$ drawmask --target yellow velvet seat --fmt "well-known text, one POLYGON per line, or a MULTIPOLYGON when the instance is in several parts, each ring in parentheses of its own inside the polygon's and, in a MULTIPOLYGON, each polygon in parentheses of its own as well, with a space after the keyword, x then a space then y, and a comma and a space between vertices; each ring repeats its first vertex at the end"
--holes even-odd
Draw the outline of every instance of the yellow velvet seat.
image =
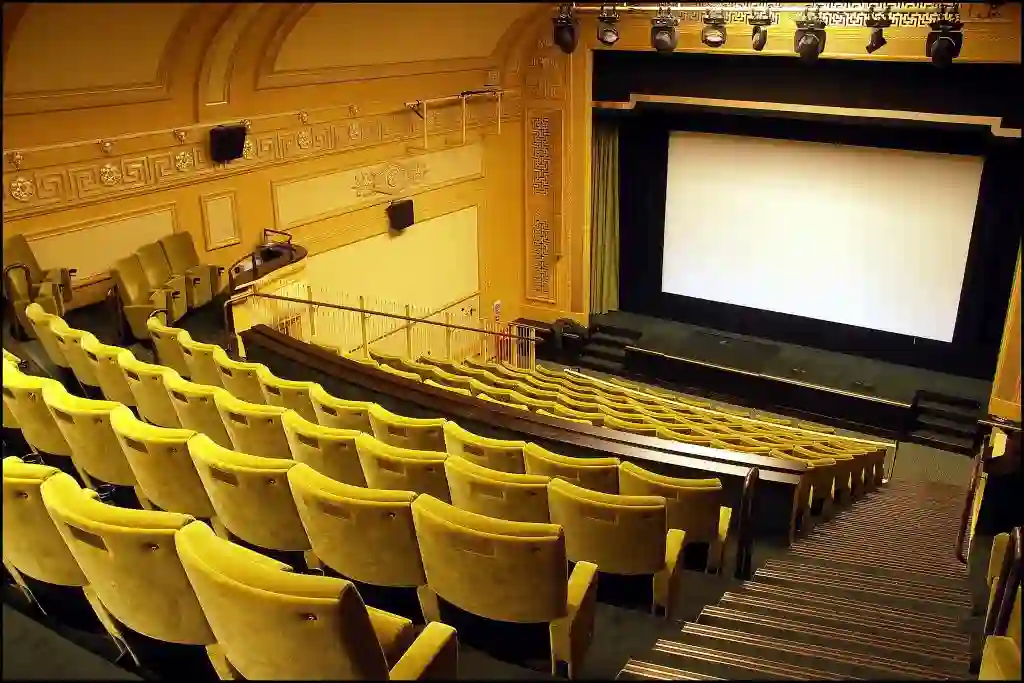
POLYGON ((460 457, 496 471, 516 473, 525 473, 522 451, 526 444, 522 441, 497 439, 478 436, 460 427, 453 422, 449 421, 443 425, 445 443, 448 454, 460 457))
POLYGON ((131 351, 126 349, 118 355, 117 360, 134 398, 139 415, 148 422, 160 426, 171 428, 179 428, 181 424, 172 404, 165 385, 164 375, 175 372, 165 366, 146 363, 135 358, 131 351))
POLYGON ((498 405, 523 411, 524 412, 530 412, 527 406, 509 401, 484 393, 475 394, 475 398, 486 403, 492 403, 498 405))
POLYGON ((541 409, 534 411, 535 415, 551 418, 562 421, 585 425, 594 426, 592 422, 589 420, 573 418, 543 409, 541 409))
POLYGON ((440 383, 432 379, 424 380, 424 384, 453 394, 464 396, 471 397, 473 393, 468 389, 464 389, 449 385, 440 383))
POLYGON ((390 365, 380 364, 377 368, 386 374, 401 378, 407 380, 417 382, 422 381, 422 377, 416 373, 394 367, 390 365))
POLYGON ((659 426, 657 432, 659 437, 665 439, 695 445, 710 447, 717 441, 716 436, 698 433, 690 430, 672 429, 659 426))
POLYGON ((548 500, 552 523, 560 525, 564 531, 567 558, 572 562, 587 562, 595 564, 599 571, 618 575, 651 575, 653 579, 653 611, 662 610, 668 619, 674 616, 679 591, 685 532, 676 528, 669 528, 665 500, 662 496, 610 494, 585 489, 561 479, 553 479, 548 488, 548 500))
POLYGON ((474 379, 484 385, 506 390, 512 390, 517 386, 518 381, 503 377, 486 370, 465 365, 459 365, 456 370, 462 376, 474 379))
POLYGON ((316 421, 316 416, 310 397, 311 392, 316 385, 315 382, 287 380, 276 377, 271 371, 262 366, 257 372, 257 377, 262 388, 267 405, 277 406, 293 410, 307 420, 316 421))
POLYGON ((250 680, 367 680, 437 678, 454 679, 457 669, 457 640, 453 628, 432 621, 418 636, 409 620, 366 607, 352 583, 339 578, 294 574, 289 566, 217 537, 206 525, 196 522, 181 529, 174 540, 184 568, 230 667, 241 677, 250 680))
POLYGON ((561 478, 588 489, 608 493, 618 493, 618 477, 619 459, 612 457, 575 457, 559 455, 529 442, 523 451, 526 473, 555 478, 561 478))
POLYGON ((157 362, 172 369, 182 377, 187 379, 192 374, 186 360, 180 340, 182 329, 168 326, 164 322, 165 314, 157 314, 148 318, 146 324, 156 355, 157 362))
POLYGON ((603 419, 603 426, 609 429, 645 436, 656 437, 658 434, 658 428, 651 424, 641 421, 625 420, 606 413, 603 419))
POLYGON ((51 326, 55 325, 59 328, 68 329, 67 323, 59 316, 47 311, 38 303, 33 302, 24 309, 34 335, 39 341, 46 356, 55 367, 71 372, 70 364, 55 336, 51 326))
POLYGON ((594 413, 600 413, 600 405, 594 400, 590 400, 584 401, 571 397, 566 394, 560 394, 557 400, 558 404, 564 407, 581 412, 594 413))
POLYGON ((216 347, 213 353, 213 358, 217 365, 221 378, 221 385, 238 399, 251 403, 261 404, 267 402, 258 376, 259 372, 270 372, 263 364, 232 360, 222 348, 216 347))
POLYGON ((310 397, 316 420, 321 426, 340 429, 348 429, 366 433, 372 433, 369 414, 372 403, 360 401, 352 401, 334 397, 317 384, 310 391, 310 397))
POLYGON ((4 239, 3 248, 3 269, 11 268, 0 284, 5 300, 9 302, 18 321, 26 333, 32 336, 34 329, 25 313, 26 307, 35 302, 46 311, 56 315, 63 315, 65 308, 65 303, 71 300, 73 292, 71 279, 76 269, 60 268, 43 270, 40 266, 25 234, 15 234, 4 239))
POLYGON ((198 384, 220 387, 223 386, 220 369, 214 356, 216 350, 220 348, 216 345, 200 342, 193 339, 187 330, 181 329, 178 334, 178 340, 185 363, 189 370, 188 374, 183 376, 198 384))
POLYGON ((511 402, 526 406, 529 410, 533 411, 542 410, 553 411, 556 404, 553 400, 543 400, 514 390, 510 392, 509 399, 511 402))
POLYGON ((102 395, 102 391, 95 367, 86 355, 83 345, 88 337, 95 340, 95 336, 90 332, 70 327, 65 324, 51 324, 51 328, 54 338, 78 383, 87 391, 91 391, 95 395, 102 395))
POLYGON ((289 470, 288 478, 299 514, 317 560, 345 578, 371 585, 415 589, 424 621, 440 621, 436 596, 427 586, 412 518, 411 505, 417 494, 407 491, 364 488, 343 483, 317 472, 305 464, 299 464, 289 470))
POLYGON ((281 418, 288 409, 277 406, 253 403, 238 399, 225 391, 214 394, 214 401, 232 444, 234 450, 265 458, 291 458, 291 454, 281 418))
POLYGON ((369 417, 373 435, 379 441, 397 447, 428 451, 445 451, 445 442, 443 426, 446 421, 442 418, 410 418, 395 414, 374 403, 369 410, 369 417))
POLYGON ((136 407, 136 402, 126 378, 117 360, 119 355, 127 349, 117 346, 100 343, 94 336, 83 336, 82 341, 82 349, 87 358, 92 365, 102 394, 108 400, 115 401, 130 407, 136 407))
POLYGON ((227 448, 232 447, 232 443, 216 403, 216 395, 226 395, 227 391, 221 387, 199 384, 183 379, 176 373, 164 373, 164 383, 172 406, 179 420, 181 428, 205 434, 218 444, 227 448))
POLYGON ((369 435, 361 434, 355 439, 359 459, 368 487, 380 489, 399 490, 430 494, 444 501, 450 500, 450 495, 443 465, 448 453, 434 451, 416 450, 389 445, 369 435))
POLYGON ((549 624, 552 672, 557 672, 559 662, 568 664, 568 674, 571 679, 583 663, 592 639, 595 615, 597 568, 589 562, 578 562, 568 578, 565 542, 561 526, 500 520, 458 509, 429 495, 420 495, 412 504, 413 518, 428 586, 442 599, 471 614, 496 621, 549 624))
POLYGON ((115 284, 123 315, 132 337, 139 340, 147 339, 149 335, 146 323, 151 314, 159 310, 166 311, 171 324, 180 319, 187 311, 187 297, 184 280, 178 277, 155 287, 150 284, 147 273, 137 253, 115 261, 110 271, 115 284))
POLYGON ((305 419, 293 410, 287 410, 282 417, 282 422, 292 458, 297 462, 306 464, 317 472, 336 481, 355 486, 366 487, 366 480, 359 460, 356 444, 356 438, 361 432, 350 430, 325 427, 305 419))
POLYGON ((548 508, 547 489, 550 479, 544 476, 497 471, 460 457, 449 457, 444 464, 452 503, 455 507, 490 517, 512 521, 546 523, 550 521, 548 508))
POLYGON ((471 378, 449 372, 439 367, 434 366, 432 374, 427 378, 445 386, 465 390, 471 393, 471 378))
POLYGON ((686 479, 666 476, 648 471, 633 463, 623 462, 619 469, 619 489, 622 494, 645 496, 662 496, 666 501, 668 520, 668 527, 685 531, 687 544, 707 543, 709 547, 707 565, 708 572, 718 572, 724 565, 726 548, 729 542, 732 513, 732 508, 722 505, 724 498, 723 486, 719 479, 686 479))
POLYGON ((590 424, 594 426, 603 426, 605 416, 599 412, 586 412, 572 409, 560 404, 556 404, 552 411, 554 415, 562 418, 590 424))
POLYGON ((24 374, 7 360, 3 359, 2 383, 3 389, 3 401, 20 428, 25 441, 36 452, 60 460, 65 470, 74 470, 71 447, 56 424, 53 416, 47 407, 43 397, 43 389, 63 390, 63 385, 53 379, 24 374))
POLYGON ((201 307, 212 301, 214 297, 223 287, 221 274, 224 268, 200 262, 191 233, 186 231, 172 233, 160 239, 159 243, 165 255, 171 274, 184 276, 188 307, 192 309, 201 307))

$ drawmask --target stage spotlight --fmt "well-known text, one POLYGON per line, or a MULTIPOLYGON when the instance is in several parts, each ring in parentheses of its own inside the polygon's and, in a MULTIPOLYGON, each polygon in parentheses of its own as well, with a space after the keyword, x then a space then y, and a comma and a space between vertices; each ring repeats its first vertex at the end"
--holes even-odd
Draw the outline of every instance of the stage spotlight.
POLYGON ((619 32, 616 25, 619 18, 618 14, 615 10, 613 5, 602 5, 598 20, 597 38, 603 44, 607 46, 613 46, 619 39, 619 32))
POLYGON ((755 12, 748 16, 748 22, 753 28, 751 39, 752 47, 755 51, 762 51, 765 47, 768 35, 768 28, 771 24, 771 19, 768 12, 759 13, 755 12))
POLYGON ((565 54, 572 54, 578 43, 578 37, 577 24, 573 16, 572 9, 572 5, 564 4, 560 6, 558 17, 553 19, 553 41, 565 54))
POLYGON ((926 47, 926 53, 937 67, 944 68, 950 65, 955 58, 959 56, 963 43, 963 24, 959 19, 959 15, 956 9, 947 17, 944 4, 939 4, 939 20, 930 24, 930 31, 927 38, 926 47))
POLYGON ((866 22, 866 26, 871 28, 870 38, 866 48, 867 53, 873 53, 882 47, 887 43, 883 33, 884 28, 889 28, 892 24, 890 16, 889 6, 886 7, 881 17, 875 17, 873 9, 873 6, 869 6, 868 15, 866 22))
POLYGON ((710 47, 720 47, 725 44, 727 37, 724 14, 721 10, 709 10, 705 15, 703 19, 704 27, 701 33, 701 41, 706 45, 710 47))
POLYGON ((653 48, 660 52, 673 52, 678 45, 678 35, 677 28, 679 24, 679 19, 671 13, 668 4, 660 4, 658 12, 652 20, 651 35, 651 43, 653 48))
POLYGON ((824 51, 826 42, 825 22, 820 19, 820 12, 816 7, 814 19, 810 17, 809 12, 805 9, 803 18, 796 21, 797 27, 794 37, 794 49, 802 62, 811 64, 816 62, 820 54, 824 51))

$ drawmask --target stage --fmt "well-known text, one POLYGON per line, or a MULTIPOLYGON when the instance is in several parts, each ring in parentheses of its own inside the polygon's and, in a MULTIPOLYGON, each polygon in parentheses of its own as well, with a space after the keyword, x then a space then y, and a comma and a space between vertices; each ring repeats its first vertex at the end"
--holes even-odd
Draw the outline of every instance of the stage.
POLYGON ((592 317, 591 338, 565 361, 596 370, 628 376, 751 407, 791 415, 897 439, 906 439, 943 449, 972 453, 978 429, 977 421, 984 413, 991 387, 991 382, 796 345, 757 338, 627 312, 613 312, 592 317))

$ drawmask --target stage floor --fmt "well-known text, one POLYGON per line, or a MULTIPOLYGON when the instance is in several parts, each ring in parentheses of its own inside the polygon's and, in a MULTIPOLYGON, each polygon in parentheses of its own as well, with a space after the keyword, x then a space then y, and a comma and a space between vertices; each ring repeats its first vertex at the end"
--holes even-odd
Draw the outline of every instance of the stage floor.
POLYGON ((641 335, 632 346, 668 355, 863 395, 875 397, 910 405, 918 391, 926 391, 969 399, 987 405, 992 381, 957 376, 844 354, 752 337, 631 313, 615 311, 591 317, 591 323, 607 325, 633 330, 641 335))

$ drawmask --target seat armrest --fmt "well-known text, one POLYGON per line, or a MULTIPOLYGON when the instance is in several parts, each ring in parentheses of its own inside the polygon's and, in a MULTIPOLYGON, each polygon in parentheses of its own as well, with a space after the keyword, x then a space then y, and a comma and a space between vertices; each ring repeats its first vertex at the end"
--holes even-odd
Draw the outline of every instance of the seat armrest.
POLYGON ((666 539, 665 558, 665 567, 654 575, 654 597, 655 603, 664 605, 666 618, 672 618, 675 604, 675 588, 683 567, 683 554, 685 543, 685 531, 677 529, 669 529, 666 539))
POLYGON ((722 506, 720 509, 720 514, 717 539, 724 545, 728 541, 729 533, 731 525, 732 509, 731 507, 722 506))
POLYGON ((366 608, 375 634, 389 666, 394 665, 403 655, 415 638, 415 632, 411 620, 368 606, 366 608))
POLYGON ((390 679, 395 680, 419 680, 424 679, 455 680, 458 667, 458 647, 456 631, 450 626, 437 622, 429 622, 390 671, 390 679))

